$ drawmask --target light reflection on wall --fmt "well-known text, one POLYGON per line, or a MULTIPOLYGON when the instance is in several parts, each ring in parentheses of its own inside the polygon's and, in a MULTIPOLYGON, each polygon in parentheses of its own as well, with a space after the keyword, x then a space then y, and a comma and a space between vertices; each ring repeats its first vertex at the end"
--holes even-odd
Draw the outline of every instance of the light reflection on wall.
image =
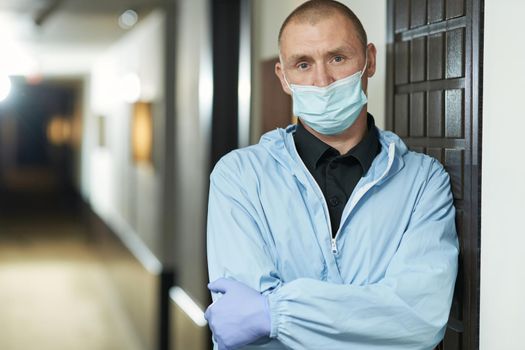
POLYGON ((12 87, 11 80, 9 76, 0 74, 0 102, 4 101, 9 95, 12 87))

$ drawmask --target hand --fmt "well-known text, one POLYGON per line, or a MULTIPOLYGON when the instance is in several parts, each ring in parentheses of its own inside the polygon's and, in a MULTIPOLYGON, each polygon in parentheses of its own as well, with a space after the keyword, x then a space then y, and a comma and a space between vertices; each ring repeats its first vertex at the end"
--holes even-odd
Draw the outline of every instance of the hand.
POLYGON ((221 293, 225 294, 208 307, 205 313, 205 317, 208 321, 214 337, 218 344, 220 350, 233 350, 253 342, 262 337, 269 336, 271 329, 270 312, 267 297, 255 290, 242 283, 232 279, 220 278, 208 285, 209 290, 216 293, 221 293))

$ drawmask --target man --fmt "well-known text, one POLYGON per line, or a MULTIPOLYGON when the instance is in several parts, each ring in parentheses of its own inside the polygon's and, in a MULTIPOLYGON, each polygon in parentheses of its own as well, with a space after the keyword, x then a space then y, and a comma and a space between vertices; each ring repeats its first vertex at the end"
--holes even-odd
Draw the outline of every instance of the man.
POLYGON ((208 224, 208 260, 213 304, 205 311, 217 349, 433 349, 443 337, 448 317, 457 271, 458 244, 454 221, 455 214, 448 176, 441 165, 430 157, 410 151, 396 134, 376 129, 372 115, 367 114, 367 82, 376 70, 376 48, 367 43, 366 34, 359 20, 346 6, 332 0, 312 0, 298 7, 284 22, 279 36, 280 60, 275 69, 285 92, 292 96, 294 113, 299 119, 298 125, 269 132, 262 137, 259 144, 232 152, 221 159, 211 175, 208 224))

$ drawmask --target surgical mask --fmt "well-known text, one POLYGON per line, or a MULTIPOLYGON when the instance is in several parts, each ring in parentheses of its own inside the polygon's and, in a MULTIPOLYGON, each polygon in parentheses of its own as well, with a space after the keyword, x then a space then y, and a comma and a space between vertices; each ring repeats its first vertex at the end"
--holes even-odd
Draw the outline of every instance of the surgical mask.
POLYGON ((363 70, 345 78, 336 81, 325 87, 321 87, 306 85, 289 84, 284 76, 285 81, 292 92, 293 102, 293 113, 310 127, 321 134, 328 135, 336 135, 341 133, 351 126, 357 119, 363 107, 367 102, 367 97, 362 89, 361 78, 365 71, 367 66, 367 57, 363 70))

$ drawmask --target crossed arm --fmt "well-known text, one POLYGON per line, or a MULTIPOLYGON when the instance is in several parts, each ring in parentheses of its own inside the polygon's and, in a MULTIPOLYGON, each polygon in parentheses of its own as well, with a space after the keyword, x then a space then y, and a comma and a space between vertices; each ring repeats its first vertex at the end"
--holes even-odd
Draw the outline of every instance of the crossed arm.
POLYGON ((208 222, 208 258, 213 304, 208 309, 206 314, 220 350, 238 348, 262 338, 275 338, 286 347, 296 349, 431 349, 442 339, 448 317, 457 270, 458 245, 454 221, 455 211, 453 207, 448 176, 441 166, 434 165, 401 243, 382 280, 374 284, 360 286, 348 284, 336 284, 302 277, 284 284, 273 262, 274 258, 267 248, 256 209, 226 164, 220 164, 211 176, 208 222), (251 307, 239 307, 239 302, 251 307))

